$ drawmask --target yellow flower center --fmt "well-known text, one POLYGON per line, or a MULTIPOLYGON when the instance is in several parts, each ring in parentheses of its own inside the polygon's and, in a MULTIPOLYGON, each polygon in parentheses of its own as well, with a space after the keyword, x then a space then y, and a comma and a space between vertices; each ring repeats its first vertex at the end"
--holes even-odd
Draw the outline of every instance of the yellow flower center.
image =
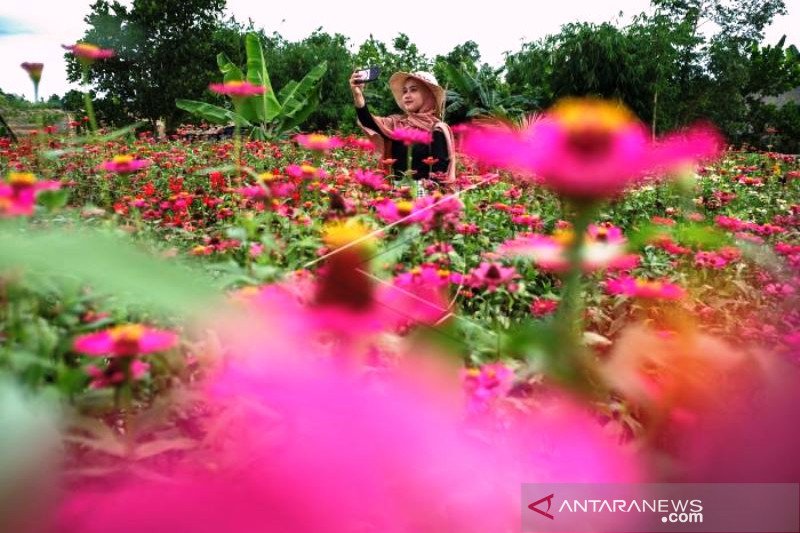
POLYGON ((405 216, 410 215, 413 209, 413 204, 408 201, 400 201, 395 204, 398 214, 405 216))
POLYGON ((323 231, 323 240, 327 246, 335 249, 353 243, 355 240, 360 242, 355 247, 361 249, 366 248, 372 245, 372 238, 365 238, 370 232, 369 228, 358 222, 352 219, 344 222, 336 222, 326 225, 323 231))
POLYGON ((316 133, 314 134, 309 134, 308 139, 309 143, 314 144, 323 144, 328 142, 329 138, 328 136, 321 134, 316 133))
POLYGON ((559 244, 566 246, 570 244, 574 241, 575 236, 573 231, 569 229, 562 229, 554 231, 553 236, 554 240, 559 244))
POLYGON ((74 48, 75 52, 92 53, 101 49, 97 46, 92 44, 84 43, 77 43, 74 48))
POLYGON ((134 159, 134 157, 130 155, 116 155, 118 156, 114 156, 113 161, 116 164, 127 164, 131 163, 134 159))
POLYGON ((317 170, 316 167, 309 165, 305 164, 301 166, 301 170, 304 174, 309 175, 311 175, 315 174, 317 170))
POLYGON ((141 339, 145 332, 145 327, 139 324, 129 324, 125 325, 117 326, 108 331, 115 343, 136 343, 141 339))
POLYGON ((577 130, 598 129, 606 131, 614 131, 636 120, 634 116, 626 107, 621 104, 605 100, 589 98, 566 98, 557 103, 551 110, 551 114, 563 125, 569 130, 577 130))
POLYGON ((27 173, 11 172, 8 176, 8 181, 11 185, 20 186, 28 186, 32 185, 37 182, 36 176, 32 173, 27 173))
POLYGON ((270 172, 266 172, 264 173, 258 174, 258 180, 261 182, 269 182, 274 180, 278 177, 277 176, 270 172))
POLYGON ((438 272, 437 273, 440 278, 444 279, 449 277, 451 272, 449 270, 445 269, 440 269, 436 271, 438 272))

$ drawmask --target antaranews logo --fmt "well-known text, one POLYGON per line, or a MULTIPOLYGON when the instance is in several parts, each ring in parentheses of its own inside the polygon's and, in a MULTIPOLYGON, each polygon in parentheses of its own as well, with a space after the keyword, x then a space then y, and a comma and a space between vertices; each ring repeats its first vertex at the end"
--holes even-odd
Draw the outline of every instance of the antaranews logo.
POLYGON ((532 503, 528 505, 528 508, 552 520, 554 519, 554 516, 549 513, 552 504, 552 500, 554 497, 554 493, 553 493, 532 503), (547 509, 544 511, 538 508, 537 506, 544 503, 546 500, 547 504, 547 509))

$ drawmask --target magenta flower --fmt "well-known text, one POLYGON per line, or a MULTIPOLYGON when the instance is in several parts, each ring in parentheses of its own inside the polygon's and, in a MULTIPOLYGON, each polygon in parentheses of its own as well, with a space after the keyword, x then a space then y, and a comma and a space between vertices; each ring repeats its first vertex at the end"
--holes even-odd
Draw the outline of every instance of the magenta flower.
POLYGON ((295 136, 295 140, 300 146, 312 150, 324 152, 344 146, 344 141, 343 141, 337 137, 331 137, 324 135, 315 133, 313 134, 303 134, 295 136))
POLYGON ((392 187, 387 183, 383 174, 374 172, 367 170, 358 169, 353 174, 355 181, 361 185, 376 190, 388 190, 392 187))
POLYGON ((318 168, 308 164, 299 165, 295 164, 290 164, 285 169, 286 175, 298 179, 325 179, 328 175, 324 169, 318 168))
POLYGON ((718 153, 720 142, 717 134, 709 128, 697 128, 667 137, 655 144, 650 142, 646 128, 622 106, 603 101, 590 99, 567 99, 556 105, 540 120, 533 122, 522 133, 500 126, 474 127, 465 137, 463 150, 483 162, 522 172, 538 179, 555 191, 565 196, 579 198, 602 198, 615 196, 628 186, 642 179, 646 173, 667 171, 701 158, 714 156, 718 153))
POLYGON ((410 128, 401 127, 394 129, 391 133, 391 138, 402 142, 407 146, 414 144, 430 144, 432 141, 432 136, 431 132, 415 128, 410 128))
POLYGON ((484 410, 488 408, 488 404, 494 399, 504 396, 510 390, 514 380, 514 371, 501 362, 482 365, 478 368, 469 368, 461 371, 462 385, 467 395, 468 411, 473 412, 484 410))
POLYGON ((629 276, 622 276, 615 279, 609 279, 605 285, 606 290, 609 294, 616 295, 623 295, 648 299, 678 300, 683 298, 686 293, 682 287, 664 280, 649 280, 639 279, 629 276))
POLYGON ((20 65, 28 74, 34 84, 38 84, 40 81, 44 65, 41 63, 35 63, 25 62, 20 65))
POLYGON ((259 85, 255 85, 249 82, 236 80, 238 81, 230 81, 222 83, 214 83, 209 85, 209 89, 216 93, 233 97, 246 97, 264 94, 266 87, 259 85))
POLYGON ((40 181, 34 174, 25 172, 10 172, 7 181, 0 183, 0 218, 32 215, 35 210, 36 197, 39 192, 45 190, 54 190, 60 188, 60 183, 56 181, 40 181))
POLYGON ((508 290, 513 292, 517 286, 511 282, 519 276, 514 267, 505 267, 498 263, 482 262, 480 266, 470 271, 468 277, 469 283, 472 287, 481 288, 485 288, 490 292, 494 292, 500 287, 507 286, 508 290))
POLYGON ((374 205, 378 218, 386 223, 392 223, 401 221, 402 224, 422 223, 432 218, 433 214, 431 210, 421 211, 417 208, 416 204, 406 200, 394 201, 388 199, 384 199, 374 205))
POLYGON ((177 335, 173 332, 155 329, 138 324, 127 324, 118 326, 99 332, 82 335, 75 339, 73 346, 75 351, 93 356, 112 357, 120 356, 125 357, 168 350, 176 345, 178 341, 177 335))
POLYGON ((536 298, 531 302, 530 311, 533 316, 540 317, 552 314, 557 308, 560 303, 556 300, 545 298, 536 298))
POLYGON ((117 155, 111 160, 105 161, 98 166, 99 169, 114 173, 123 174, 133 173, 150 165, 150 161, 145 159, 138 159, 130 155, 117 155))
MULTIPOLYGON (((569 266, 568 249, 575 237, 571 230, 557 230, 552 236, 537 234, 527 234, 507 241, 500 245, 498 251, 501 255, 509 257, 526 257, 532 259, 537 266, 544 270, 559 272, 566 270, 569 266)), ((638 254, 625 254, 627 241, 619 228, 612 226, 589 225, 582 250, 582 268, 588 272, 603 269, 625 270, 635 267, 638 263, 638 254)))
POLYGON ((63 48, 68 50, 84 64, 90 64, 99 59, 105 59, 113 57, 115 54, 114 50, 110 49, 104 49, 92 44, 86 43, 77 43, 73 45, 62 45, 63 48))

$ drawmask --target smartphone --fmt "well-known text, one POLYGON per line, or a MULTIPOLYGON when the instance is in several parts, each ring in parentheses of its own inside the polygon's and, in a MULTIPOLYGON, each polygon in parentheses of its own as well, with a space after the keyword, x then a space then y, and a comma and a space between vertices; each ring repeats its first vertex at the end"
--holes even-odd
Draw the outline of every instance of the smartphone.
POLYGON ((360 75, 361 79, 359 81, 360 84, 365 84, 377 80, 380 75, 380 67, 372 66, 356 71, 360 75))

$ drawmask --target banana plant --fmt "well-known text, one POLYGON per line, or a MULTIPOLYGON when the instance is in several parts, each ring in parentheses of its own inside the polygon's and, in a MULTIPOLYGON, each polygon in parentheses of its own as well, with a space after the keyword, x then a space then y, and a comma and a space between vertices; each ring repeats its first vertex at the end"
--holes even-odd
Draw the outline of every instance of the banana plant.
POLYGON ((314 67, 299 81, 292 80, 276 93, 272 86, 267 69, 262 46, 257 34, 250 32, 245 37, 245 44, 247 60, 246 74, 223 53, 218 54, 217 61, 224 82, 239 81, 245 80, 256 85, 263 85, 266 89, 264 94, 245 98, 236 111, 201 101, 182 99, 175 100, 177 107, 214 124, 236 124, 241 127, 249 129, 253 138, 266 139, 281 137, 297 128, 315 110, 319 103, 319 82, 327 70, 327 62, 324 61, 314 67))

